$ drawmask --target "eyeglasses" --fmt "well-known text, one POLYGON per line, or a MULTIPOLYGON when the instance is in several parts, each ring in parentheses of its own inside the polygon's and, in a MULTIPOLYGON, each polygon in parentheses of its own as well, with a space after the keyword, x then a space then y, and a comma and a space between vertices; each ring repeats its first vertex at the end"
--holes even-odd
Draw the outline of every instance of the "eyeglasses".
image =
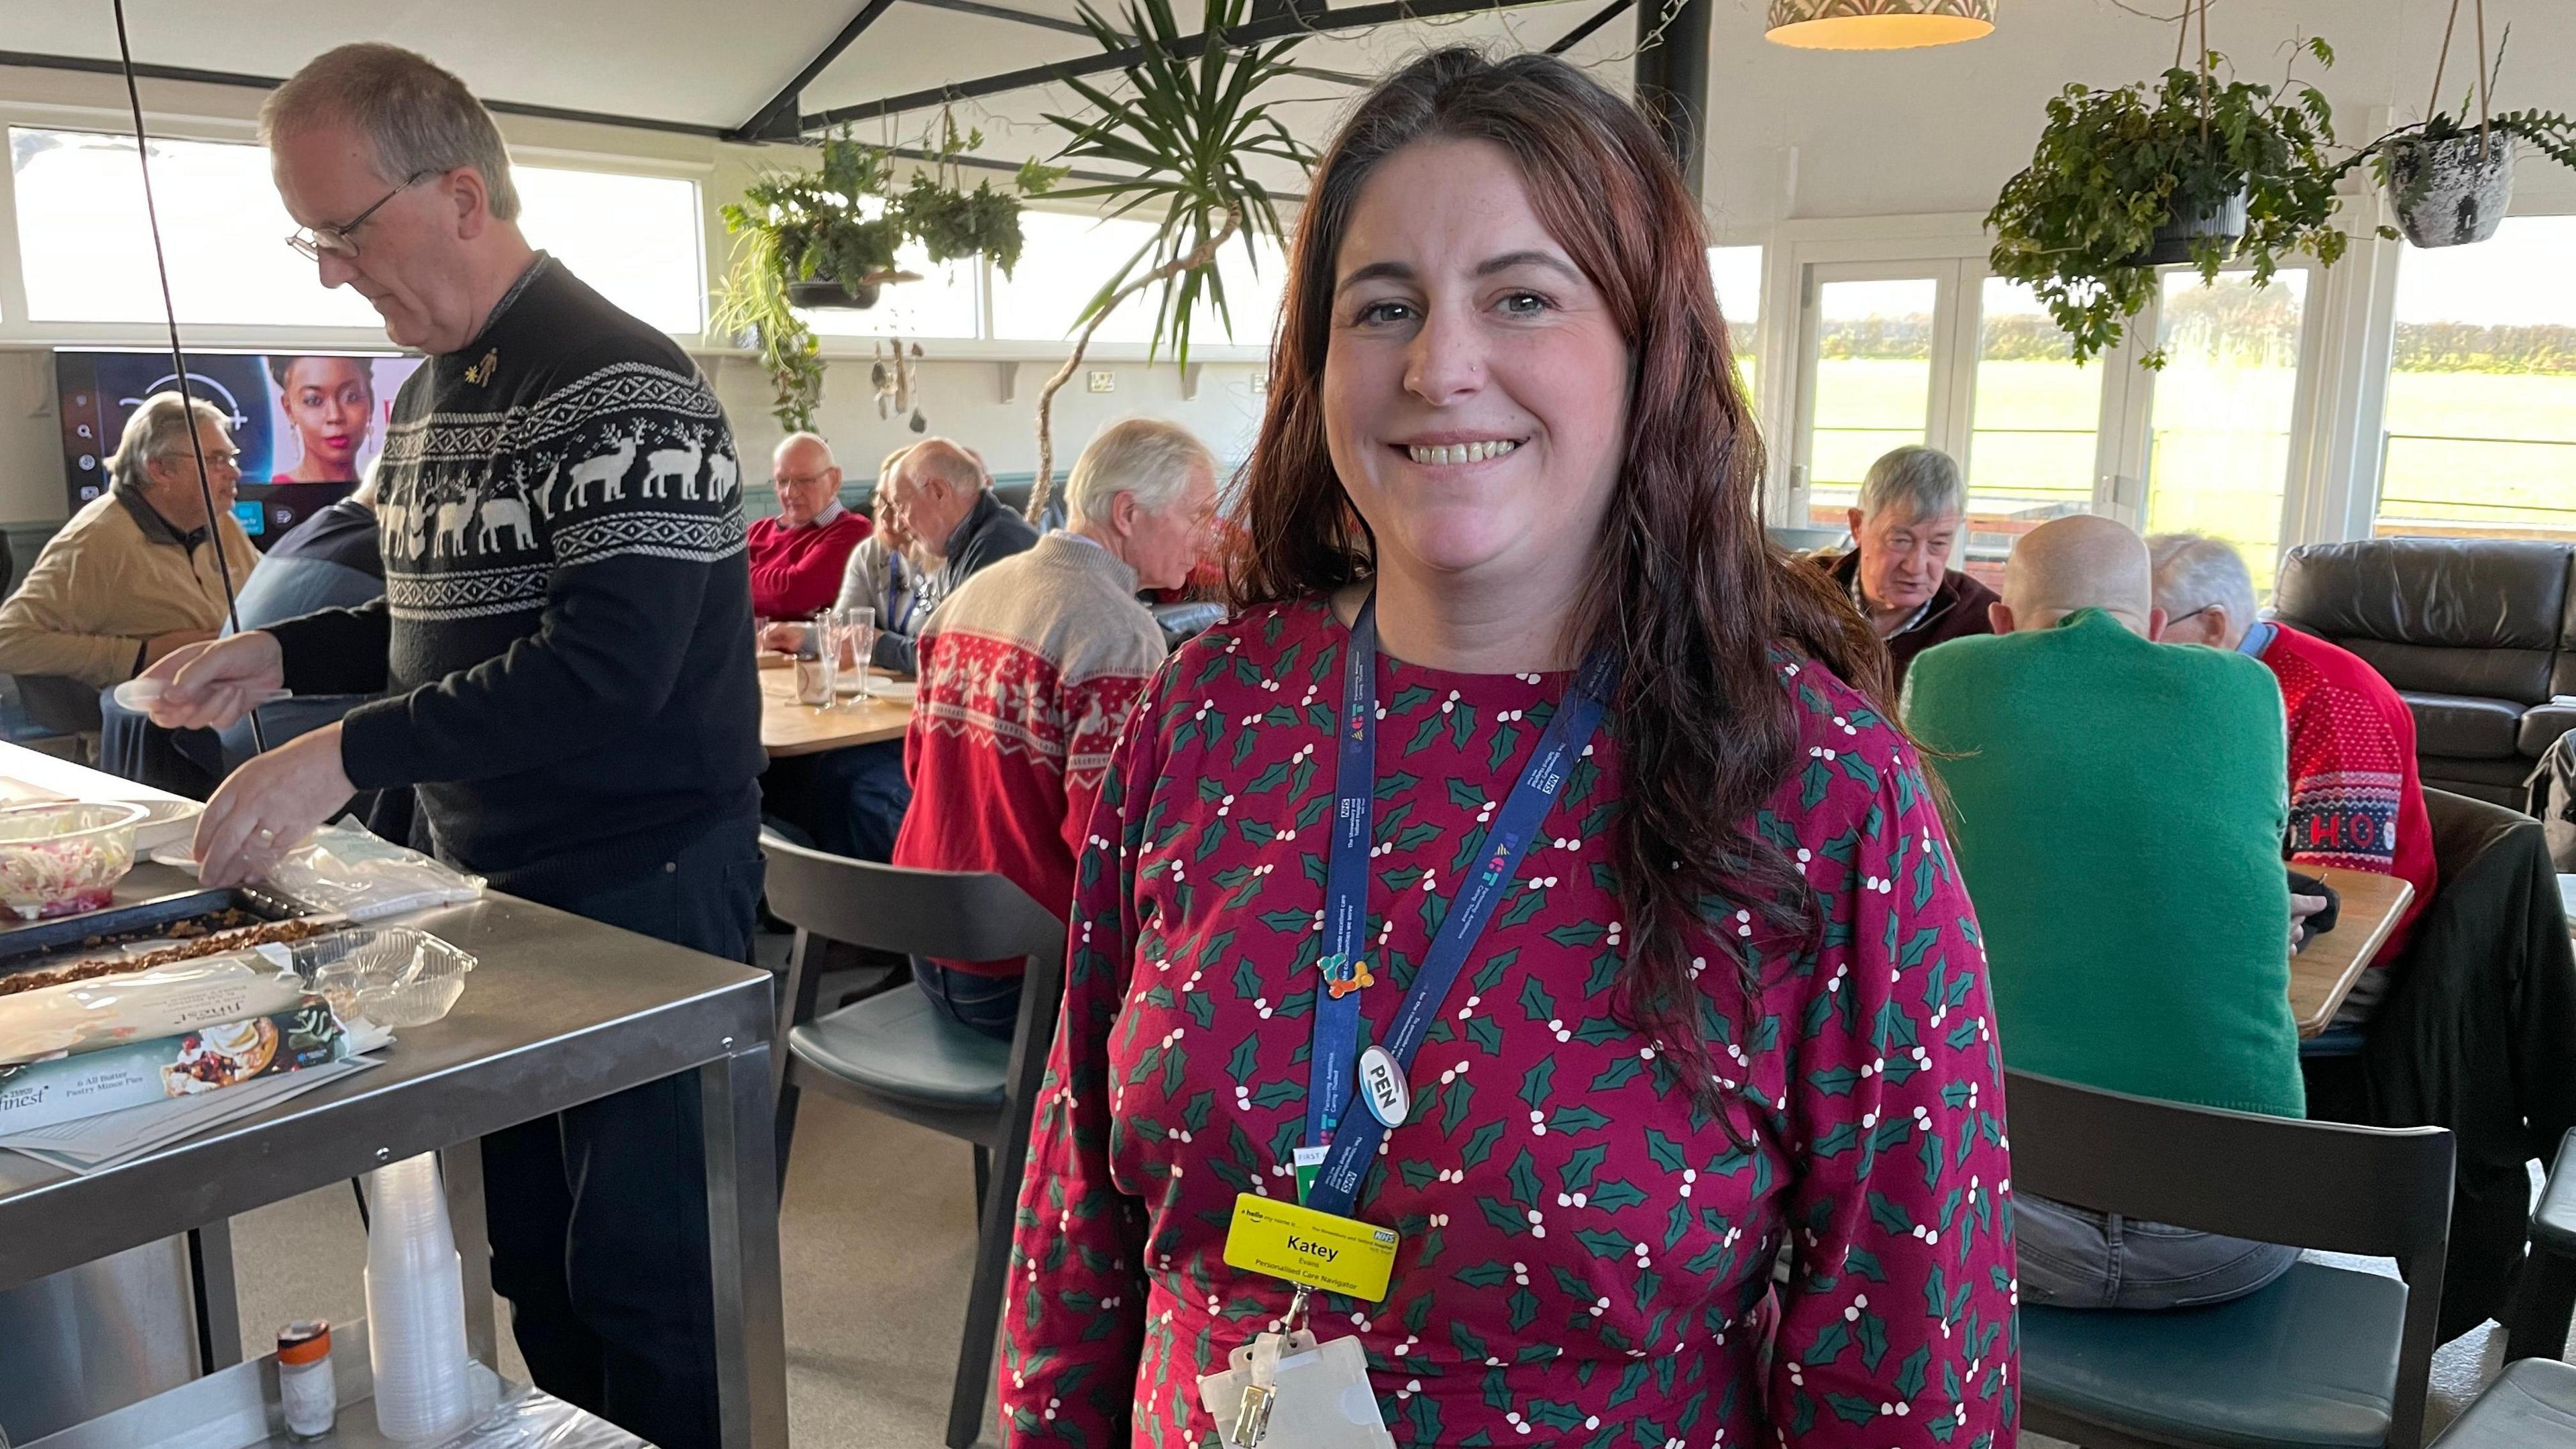
POLYGON ((437 167, 416 172, 345 224, 302 228, 285 238, 286 245, 309 260, 318 261, 326 253, 344 260, 351 260, 359 255, 359 245, 353 234, 381 208, 403 192, 425 180, 442 173, 437 167))
POLYGON ((823 474, 800 475, 796 474, 774 474, 772 480, 774 486, 788 486, 803 487, 816 485, 825 481, 823 474))
POLYGON ((2166 628, 2170 629, 2175 625, 2179 624, 2220 606, 2216 601, 2199 607, 2180 615, 2169 618, 2166 622, 2166 628))

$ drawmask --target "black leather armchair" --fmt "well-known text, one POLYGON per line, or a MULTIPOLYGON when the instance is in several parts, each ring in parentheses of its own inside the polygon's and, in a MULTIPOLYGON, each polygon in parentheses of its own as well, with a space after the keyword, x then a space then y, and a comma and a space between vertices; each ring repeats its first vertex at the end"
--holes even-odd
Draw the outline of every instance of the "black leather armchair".
POLYGON ((2401 537, 2304 546, 2290 551, 2277 578, 2274 603, 2279 621, 2338 643, 2371 663, 2408 702, 2417 721, 2419 766, 2424 784, 2520 809, 2528 808, 2525 782, 2539 758, 2576 720, 2576 547, 2533 540, 2401 537))

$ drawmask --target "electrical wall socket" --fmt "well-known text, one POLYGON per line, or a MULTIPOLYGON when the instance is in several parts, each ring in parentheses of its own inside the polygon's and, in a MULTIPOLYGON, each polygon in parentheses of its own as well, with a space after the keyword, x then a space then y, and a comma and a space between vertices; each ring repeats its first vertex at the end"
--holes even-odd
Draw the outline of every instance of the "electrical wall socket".
POLYGON ((1087 373, 1087 384, 1089 392, 1097 394, 1112 393, 1115 389, 1115 376, 1112 370, 1092 370, 1087 373))

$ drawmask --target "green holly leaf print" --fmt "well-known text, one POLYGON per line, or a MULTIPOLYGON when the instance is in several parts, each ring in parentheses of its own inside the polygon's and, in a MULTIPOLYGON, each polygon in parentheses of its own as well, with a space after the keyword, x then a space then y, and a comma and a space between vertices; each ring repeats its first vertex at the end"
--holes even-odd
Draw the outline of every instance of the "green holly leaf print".
POLYGON ((1864 788, 1874 792, 1879 786, 1878 770, 1859 754, 1846 752, 1839 755, 1837 762, 1845 773, 1864 788))
POLYGON ((1635 1398, 1649 1376, 1649 1367, 1644 1361, 1631 1361, 1624 1367, 1620 1381, 1606 1401, 1606 1406, 1614 1408, 1635 1398))
POLYGON ((1488 768, 1499 775, 1513 757, 1517 745, 1518 731, 1510 722, 1498 724, 1488 756, 1488 768))
POLYGON ((1426 1394, 1414 1394, 1404 1404, 1404 1415, 1414 1429, 1413 1442, 1420 1444, 1438 1444, 1442 1438, 1442 1422, 1437 1402, 1426 1394))
POLYGON ((1925 1385, 1930 1353, 1929 1344, 1919 1345, 1900 1363, 1896 1385, 1903 1401, 1910 1401, 1921 1393, 1925 1385))
POLYGON ((1464 1025, 1466 1035, 1475 1045, 1488 1054, 1498 1054, 1501 1048, 1502 1036, 1499 1024, 1488 1016, 1475 1016, 1467 1019, 1464 1025))
POLYGON ((1469 1114, 1474 1090, 1472 1084, 1462 1077, 1451 1082, 1443 1090, 1444 1097, 1441 1129, 1444 1136, 1453 1135, 1469 1114))
POLYGON ((1881 1229, 1892 1234, 1911 1235, 1917 1225, 1906 1207, 1883 1194, 1873 1191, 1868 1194, 1868 1207, 1873 1219, 1881 1229))
POLYGON ((1578 1241, 1597 1258, 1625 1260, 1633 1255, 1633 1241, 1617 1230, 1581 1230, 1574 1235, 1578 1241))
POLYGON ((1668 1218, 1665 1235, 1661 1246, 1664 1251, 1672 1251, 1688 1234, 1691 1223, 1691 1215, 1686 1201, 1676 1200, 1672 1205, 1668 1218))
POLYGON ((1444 713, 1449 721, 1449 730, 1455 748, 1464 749, 1474 733, 1475 711, 1473 706, 1460 699, 1444 704, 1444 713))
POLYGON ((1586 1416, 1581 1409, 1571 1404, 1547 1400, 1533 1400, 1527 1417, 1557 1430, 1570 1430, 1580 1426, 1586 1416))
POLYGON ((1417 1192, 1425 1188, 1437 1177, 1439 1169, 1433 1163, 1407 1160, 1398 1164, 1398 1171, 1408 1186, 1417 1192))
MULTIPOLYGON (((1540 983, 1535 974, 1524 978, 1519 1000, 1529 1020, 1543 1023, 1557 1018, 1556 1004, 1552 996, 1540 983)), ((1535 1107, 1537 1103, 1534 1099, 1530 1104, 1535 1107)))
MULTIPOLYGON (((1482 1288, 1494 1287, 1510 1280, 1512 1274, 1509 1266, 1499 1261, 1492 1261, 1460 1270, 1455 1275, 1459 1281, 1471 1287, 1482 1288)), ((1475 1356, 1480 1358, 1485 1355, 1480 1349, 1475 1356)), ((1419 1301, 1426 1303, 1430 1301, 1427 1297, 1419 1301)))
POLYGON ((1679 1172, 1687 1167, 1688 1161, 1683 1148, 1676 1140, 1649 1126, 1645 1131, 1648 1152, 1657 1165, 1669 1172, 1679 1172))
POLYGON ((1492 1149, 1504 1134, 1504 1124, 1500 1121, 1490 1121, 1478 1127, 1461 1152, 1461 1164, 1467 1167, 1481 1166, 1489 1157, 1492 1149))
POLYGON ((1841 1322, 1830 1322, 1818 1334, 1814 1342, 1799 1361, 1806 1367, 1815 1367, 1833 1363, 1849 1343, 1849 1335, 1841 1322))
POLYGON ((1568 1194, 1586 1191, 1592 1186, 1596 1171, 1607 1154, 1607 1146, 1593 1146, 1577 1150, 1559 1169, 1561 1191, 1568 1194))
POLYGON ((1555 1065, 1554 1057, 1543 1057, 1524 1077, 1521 1099, 1533 1110, 1540 1110, 1547 1099, 1555 1065))
POLYGON ((1887 1349, 1885 1324, 1881 1316, 1873 1311, 1863 1310, 1855 1324, 1856 1340, 1860 1348, 1864 1366, 1874 1373, 1887 1349))
POLYGON ((1590 1206, 1596 1209, 1614 1211, 1641 1204, 1648 1200, 1647 1193, 1625 1179, 1606 1179, 1590 1193, 1590 1206))
POLYGON ((1858 1130, 1854 1122, 1838 1122, 1815 1142, 1812 1150, 1820 1158, 1835 1158, 1852 1149, 1858 1144, 1858 1130))
POLYGON ((1847 1096, 1854 1090, 1860 1078, 1855 1068, 1839 1066, 1812 1073, 1809 1080, 1818 1091, 1829 1096, 1847 1096))
POLYGON ((1938 1187, 1942 1172, 1943 1143, 1939 1133, 1927 1133, 1922 1135, 1918 1150, 1918 1156, 1924 1168, 1925 1183, 1927 1187, 1938 1187))
POLYGON ((1868 1424, 1879 1418, 1878 1405, 1867 1398, 1838 1392, 1828 1392, 1825 1396, 1826 1402, 1836 1417, 1853 1424, 1868 1424))
POLYGON ((1811 759, 1801 774, 1801 808, 1811 811, 1822 803, 1830 789, 1832 776, 1830 769, 1819 759, 1811 759))
POLYGON ((1578 922, 1556 927, 1547 932, 1548 938, 1555 943, 1569 949, 1587 947, 1606 936, 1606 927, 1600 923, 1588 922, 1578 922))
POLYGON ((1609 1119, 1589 1106, 1578 1104, 1560 1108, 1547 1118, 1548 1131, 1569 1134, 1595 1130, 1608 1124, 1609 1119))
POLYGON ((1402 715, 1428 702, 1433 696, 1432 690, 1419 685, 1411 685, 1399 691, 1388 703, 1387 712, 1390 717, 1402 715))
POLYGON ((1452 1341, 1462 1359, 1471 1362, 1480 1362, 1491 1355, 1486 1341, 1463 1322, 1453 1321, 1450 1330, 1452 1341))
POLYGON ((1516 1208, 1504 1201, 1489 1197, 1481 1197, 1477 1199, 1479 1209, 1488 1224, 1498 1231, 1515 1236, 1526 1235, 1530 1226, 1527 1217, 1527 1209, 1516 1208))
POLYGON ((1501 928, 1508 928, 1522 924, 1537 914, 1545 904, 1544 890, 1523 885, 1515 889, 1512 904, 1502 912, 1496 924, 1501 928))
POLYGON ((1922 911, 1930 900, 1938 875, 1933 856, 1927 851, 1917 859, 1911 873, 1911 908, 1916 911, 1922 911))
POLYGON ((1516 1156, 1507 1173, 1514 1199, 1526 1208, 1540 1208, 1542 1186, 1535 1170, 1533 1156, 1529 1149, 1523 1148, 1516 1156))
POLYGON ((1420 753, 1439 737, 1445 717, 1436 712, 1424 716, 1405 750, 1406 754, 1420 753))
POLYGON ((1574 1039, 1588 1044, 1597 1045, 1626 1038, 1631 1035, 1628 1029, 1610 1015, 1588 1017, 1573 1032, 1574 1039))
POLYGON ((1888 1282, 1886 1272, 1874 1254, 1859 1248, 1848 1248, 1845 1253, 1844 1272, 1882 1283, 1888 1282))
POLYGON ((1272 1109, 1302 1097, 1306 1089, 1303 1084, 1293 1080, 1284 1079, 1271 1083, 1257 1090, 1251 1098, 1257 1106, 1266 1109, 1272 1109))
POLYGON ((1585 988, 1588 995, 1599 996, 1611 990, 1623 963, 1620 952, 1614 948, 1597 954, 1591 963, 1585 988))
POLYGON ((1525 1287, 1516 1289, 1507 1301, 1509 1327, 1516 1331, 1524 1329, 1537 1317, 1539 1303, 1535 1296, 1525 1287))
POLYGON ((1644 1068, 1643 1062, 1637 1057, 1622 1057, 1615 1060, 1595 1077, 1589 1086, 1591 1090, 1597 1092, 1612 1090, 1625 1084, 1640 1074, 1644 1068))

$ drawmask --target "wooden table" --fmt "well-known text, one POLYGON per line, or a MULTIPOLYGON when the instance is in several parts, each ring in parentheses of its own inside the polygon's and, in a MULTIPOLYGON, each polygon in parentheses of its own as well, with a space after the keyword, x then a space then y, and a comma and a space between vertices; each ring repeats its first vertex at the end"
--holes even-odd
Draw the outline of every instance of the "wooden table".
POLYGON ((2383 946, 2415 894, 2410 883, 2399 877, 2336 867, 2299 866, 2301 872, 2325 880, 2340 896, 2336 928, 2312 939, 2305 949, 2291 956, 2289 995, 2300 1038, 2313 1038, 2324 1031, 2365 969, 2383 946))
MULTIPOLYGON (((908 685, 905 698, 871 697, 847 700, 829 709, 797 704, 795 697, 795 672, 791 669, 764 669, 758 674, 763 695, 762 743, 772 757, 790 757, 903 738, 912 716, 908 685)), ((880 674, 871 681, 882 690, 886 682, 880 674)))

